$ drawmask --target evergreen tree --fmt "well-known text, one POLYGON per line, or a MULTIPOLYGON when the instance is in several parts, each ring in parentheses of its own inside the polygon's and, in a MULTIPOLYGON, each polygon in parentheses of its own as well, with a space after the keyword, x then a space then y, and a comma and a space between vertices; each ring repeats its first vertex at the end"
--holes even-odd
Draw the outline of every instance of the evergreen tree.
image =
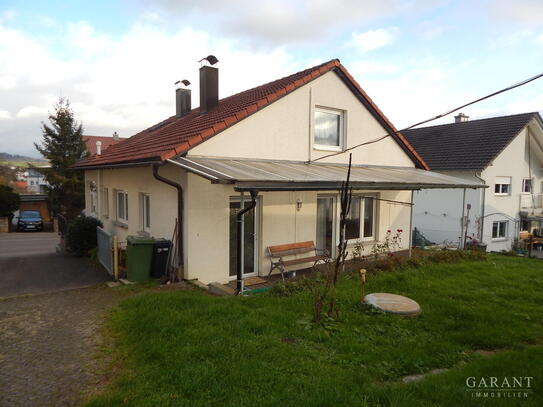
POLYGON ((51 168, 38 170, 43 173, 50 186, 48 190, 52 209, 55 214, 62 214, 70 218, 77 216, 84 207, 84 176, 83 171, 70 168, 74 163, 86 155, 86 148, 83 139, 83 126, 75 120, 73 112, 67 99, 60 98, 54 109, 54 113, 49 115, 50 125, 42 123, 42 132, 43 136, 41 144, 34 143, 37 150, 49 161, 51 168))
POLYGON ((19 194, 13 191, 12 187, 5 185, 0 185, 0 217, 7 216, 11 218, 14 211, 15 211, 19 208, 20 200, 19 194))

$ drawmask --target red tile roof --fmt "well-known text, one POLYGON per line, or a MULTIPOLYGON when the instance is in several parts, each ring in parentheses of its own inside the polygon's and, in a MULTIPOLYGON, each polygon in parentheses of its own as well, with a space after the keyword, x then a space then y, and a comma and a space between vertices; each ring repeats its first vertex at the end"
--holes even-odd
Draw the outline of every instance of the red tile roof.
POLYGON ((384 127, 397 141, 419 167, 428 169, 423 160, 377 107, 360 86, 340 63, 338 58, 252 89, 221 99, 216 107, 205 113, 200 113, 199 108, 194 109, 188 114, 180 118, 173 116, 109 148, 100 156, 87 157, 74 165, 78 167, 87 167, 155 161, 162 161, 184 153, 200 143, 231 126, 316 78, 332 70, 336 72, 384 127))
POLYGON ((96 142, 101 140, 102 146, 102 155, 106 149, 111 146, 118 143, 124 139, 116 139, 112 137, 96 136, 90 136, 84 135, 83 140, 85 143, 87 152, 92 156, 96 155, 97 152, 96 147, 96 142))

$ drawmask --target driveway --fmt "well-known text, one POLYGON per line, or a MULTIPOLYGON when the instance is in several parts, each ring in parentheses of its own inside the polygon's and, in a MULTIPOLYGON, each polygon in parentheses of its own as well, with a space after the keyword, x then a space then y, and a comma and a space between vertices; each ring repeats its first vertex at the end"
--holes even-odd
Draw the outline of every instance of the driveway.
POLYGON ((51 406, 59 407, 80 405, 81 401, 91 395, 102 390, 107 383, 107 369, 108 361, 105 354, 98 351, 105 345, 101 331, 104 318, 112 307, 124 298, 130 295, 130 291, 109 288, 102 286, 29 296, 16 297, 0 300, 0 407, 51 406))
POLYGON ((103 268, 91 263, 88 259, 78 258, 72 256, 56 254, 55 250, 59 239, 58 235, 54 233, 34 232, 0 234, 0 298, 29 294, 34 294, 74 288, 80 288, 95 285, 110 280, 109 276, 103 268))

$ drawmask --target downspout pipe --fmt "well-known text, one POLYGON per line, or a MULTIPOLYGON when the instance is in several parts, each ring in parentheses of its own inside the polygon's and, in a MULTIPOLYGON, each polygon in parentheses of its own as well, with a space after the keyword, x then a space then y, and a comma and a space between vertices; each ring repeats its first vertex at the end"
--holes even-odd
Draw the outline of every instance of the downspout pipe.
POLYGON ((242 267, 243 263, 242 259, 243 251, 244 238, 243 233, 243 223, 244 221, 243 216, 248 212, 252 210, 256 207, 257 203, 256 198, 259 192, 255 190, 250 190, 251 199, 251 203, 248 207, 243 209, 236 215, 237 231, 237 273, 237 294, 241 294, 243 290, 243 271, 242 267))
POLYGON ((160 164, 152 164, 153 174, 154 178, 160 181, 177 189, 177 193, 178 197, 177 201, 177 210, 178 212, 177 217, 178 221, 177 230, 178 258, 178 264, 181 269, 181 276, 182 280, 185 277, 184 272, 184 253, 183 246, 184 248, 183 229, 183 216, 184 202, 183 187, 178 183, 164 177, 159 174, 159 167, 166 163, 162 163, 160 164))

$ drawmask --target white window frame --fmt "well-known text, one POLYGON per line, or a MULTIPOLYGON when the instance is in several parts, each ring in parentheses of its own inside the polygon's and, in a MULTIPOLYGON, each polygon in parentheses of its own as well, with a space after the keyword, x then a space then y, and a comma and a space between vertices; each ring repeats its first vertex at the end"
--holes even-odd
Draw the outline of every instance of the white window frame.
POLYGON ((526 194, 531 194, 533 190, 533 186, 534 180, 533 178, 523 178, 522 182, 522 186, 521 193, 526 194), (530 181, 529 186, 530 184, 530 189, 526 191, 527 181, 530 181))
POLYGON ((128 211, 128 192, 123 190, 115 190, 115 209, 116 221, 123 224, 127 225, 129 220, 128 211), (121 217, 119 213, 119 195, 122 195, 120 194, 124 195, 124 213, 125 217, 121 217))
POLYGON ((348 244, 353 243, 357 241, 368 242, 376 242, 378 234, 377 208, 378 196, 374 194, 353 194, 352 198, 361 200, 360 204, 359 225, 359 233, 357 238, 352 238, 347 240, 348 244), (372 236, 364 236, 364 217, 366 208, 364 198, 373 198, 373 215, 372 236))
POLYGON ((492 225, 492 240, 496 241, 503 240, 508 240, 509 221, 505 220, 501 220, 499 221, 494 221, 492 225), (497 230, 497 234, 495 237, 494 232, 494 225, 498 223, 497 230))
POLYGON ((106 219, 109 218, 109 189, 105 186, 102 191, 102 214, 106 219))
POLYGON ((140 230, 143 232, 149 232, 151 227, 150 212, 150 195, 146 193, 140 193, 140 230))
POLYGON ((494 195, 497 196, 510 196, 511 194, 511 177, 496 177, 496 179, 494 189, 494 195), (508 187, 508 191, 506 192, 502 192, 503 186, 505 185, 509 186, 508 187), (496 192, 496 185, 500 185, 499 189, 500 191, 501 192, 496 192), (509 183, 503 181, 507 179, 509 183))
POLYGON ((312 124, 313 122, 312 142, 314 150, 333 151, 343 151, 345 144, 345 128, 346 112, 343 110, 324 107, 319 106, 315 106, 313 113, 312 124), (319 112, 338 115, 340 120, 339 137, 339 146, 325 145, 316 143, 315 138, 316 133, 315 129, 316 119, 315 117, 317 112, 319 112))

